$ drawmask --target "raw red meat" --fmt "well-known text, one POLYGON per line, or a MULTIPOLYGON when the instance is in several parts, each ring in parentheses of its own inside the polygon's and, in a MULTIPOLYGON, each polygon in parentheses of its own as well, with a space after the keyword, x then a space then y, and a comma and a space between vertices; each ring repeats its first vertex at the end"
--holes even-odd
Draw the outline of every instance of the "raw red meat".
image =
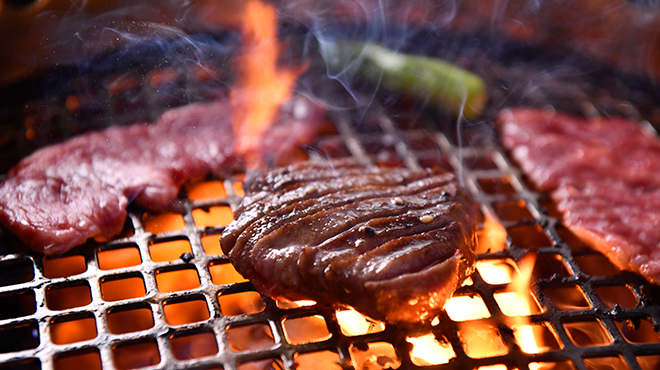
MULTIPOLYGON (((94 236, 110 237, 121 231, 127 214, 125 209, 131 200, 148 209, 157 210, 166 209, 176 199, 180 186, 187 180, 212 173, 222 175, 243 167, 242 158, 234 152, 234 136, 229 114, 229 101, 195 104, 168 111, 154 123, 111 128, 104 131, 86 134, 57 145, 41 149, 23 160, 9 172, 0 189, 0 221, 33 249, 49 255, 58 255, 94 236)), ((315 135, 316 127, 323 113, 321 108, 302 96, 297 96, 282 107, 278 120, 267 132, 261 149, 266 159, 275 157, 296 145, 309 142, 315 135)))
POLYGON ((525 173, 541 190, 550 192, 563 214, 563 222, 576 234, 593 247, 606 255, 621 268, 638 272, 652 282, 660 284, 660 138, 644 130, 641 125, 623 118, 603 118, 589 119, 548 111, 521 108, 503 112, 498 119, 502 142, 510 151, 525 173))

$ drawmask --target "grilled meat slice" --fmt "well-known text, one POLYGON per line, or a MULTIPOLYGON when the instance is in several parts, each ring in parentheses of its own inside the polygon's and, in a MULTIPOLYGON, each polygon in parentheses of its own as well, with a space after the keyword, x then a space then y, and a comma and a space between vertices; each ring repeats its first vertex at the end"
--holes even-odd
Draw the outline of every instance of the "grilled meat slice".
MULTIPOLYGON (((167 111, 154 123, 111 128, 104 131, 85 134, 60 144, 44 148, 26 158, 10 171, 0 189, 0 221, 33 249, 48 255, 58 255, 94 236, 112 236, 121 231, 127 214, 126 207, 133 200, 139 205, 152 210, 167 209, 177 197, 180 186, 187 180, 213 173, 219 174, 241 169, 243 160, 235 151, 234 144, 235 138, 229 116, 229 101, 195 104, 167 111)), ((264 155, 281 154, 293 146, 311 141, 323 113, 321 109, 302 96, 298 96, 283 107, 278 121, 267 132, 268 139, 261 145, 264 155)))
POLYGON ((501 113, 498 121, 503 143, 526 174, 541 190, 550 192, 563 216, 563 223, 592 247, 604 254, 621 268, 639 273, 653 283, 660 283, 660 186, 660 138, 643 130, 641 126, 629 120, 621 118, 609 118, 587 119, 554 112, 530 109, 515 109, 501 113))
POLYGON ((418 170, 365 167, 346 160, 320 164, 298 164, 257 175, 246 181, 246 196, 235 213, 235 219, 222 234, 221 246, 238 271, 251 281, 263 293, 272 297, 293 300, 308 298, 327 305, 346 304, 374 318, 391 322, 411 323, 431 320, 442 308, 456 288, 472 271, 475 258, 475 233, 477 225, 477 208, 465 191, 458 186, 455 176, 442 170, 418 170))

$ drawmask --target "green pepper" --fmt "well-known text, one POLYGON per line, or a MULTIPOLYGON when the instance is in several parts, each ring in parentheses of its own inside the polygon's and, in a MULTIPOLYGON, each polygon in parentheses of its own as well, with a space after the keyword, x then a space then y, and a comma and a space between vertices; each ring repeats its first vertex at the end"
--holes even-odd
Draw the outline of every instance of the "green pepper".
POLYGON ((478 76, 457 66, 437 58, 418 55, 400 53, 372 43, 338 41, 331 45, 329 60, 331 66, 342 68, 346 66, 350 68, 356 68, 357 75, 392 92, 399 93, 418 99, 428 99, 443 109, 447 110, 456 115, 462 113, 468 118, 476 117, 482 112, 487 102, 487 88, 485 82, 478 76))

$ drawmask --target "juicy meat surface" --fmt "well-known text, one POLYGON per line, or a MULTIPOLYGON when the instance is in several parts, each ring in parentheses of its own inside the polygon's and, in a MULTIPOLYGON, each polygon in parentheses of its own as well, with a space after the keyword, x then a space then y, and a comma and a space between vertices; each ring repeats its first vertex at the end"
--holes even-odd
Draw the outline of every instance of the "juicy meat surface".
POLYGON ((400 168, 372 168, 345 161, 324 163, 302 163, 253 176, 246 181, 246 196, 235 212, 235 220, 224 230, 221 241, 222 248, 238 271, 252 282, 258 290, 271 297, 293 300, 311 299, 323 304, 347 304, 374 318, 391 322, 411 323, 431 320, 442 308, 462 281, 472 273, 475 256, 475 233, 477 225, 477 207, 466 192, 458 186, 455 176, 442 170, 412 170, 400 168))
POLYGON ((540 190, 550 192, 563 216, 564 224, 587 243, 607 256, 620 268, 637 272, 652 282, 660 284, 660 138, 644 130, 635 122, 621 118, 608 118, 588 119, 547 111, 521 108, 503 112, 498 119, 502 142, 527 175, 540 190))
MULTIPOLYGON (((113 236, 122 230, 127 215, 126 208, 131 201, 151 210, 167 209, 176 199, 180 186, 187 180, 209 174, 229 173, 243 166, 242 158, 234 150, 235 138, 230 120, 230 108, 228 100, 218 102, 194 104, 166 112, 154 123, 110 128, 103 131, 85 134, 59 144, 41 149, 23 160, 9 172, 0 189, 0 221, 31 248, 49 255, 59 255, 95 236, 113 236)), ((269 129, 261 147, 264 155, 275 156, 298 144, 311 141, 323 111, 304 97, 295 97, 281 109, 279 120, 269 129)))

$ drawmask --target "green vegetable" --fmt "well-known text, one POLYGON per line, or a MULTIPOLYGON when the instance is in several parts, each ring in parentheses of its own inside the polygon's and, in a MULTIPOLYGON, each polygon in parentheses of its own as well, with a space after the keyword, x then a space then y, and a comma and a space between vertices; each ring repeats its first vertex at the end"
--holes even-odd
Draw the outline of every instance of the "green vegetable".
POLYGON ((349 42, 337 42, 329 45, 329 59, 330 65, 336 68, 356 69, 357 75, 390 91, 410 96, 417 99, 428 99, 440 107, 457 115, 463 110, 463 114, 468 118, 478 116, 483 110, 487 101, 487 88, 485 82, 477 75, 445 61, 435 58, 418 55, 400 53, 371 43, 349 42))

